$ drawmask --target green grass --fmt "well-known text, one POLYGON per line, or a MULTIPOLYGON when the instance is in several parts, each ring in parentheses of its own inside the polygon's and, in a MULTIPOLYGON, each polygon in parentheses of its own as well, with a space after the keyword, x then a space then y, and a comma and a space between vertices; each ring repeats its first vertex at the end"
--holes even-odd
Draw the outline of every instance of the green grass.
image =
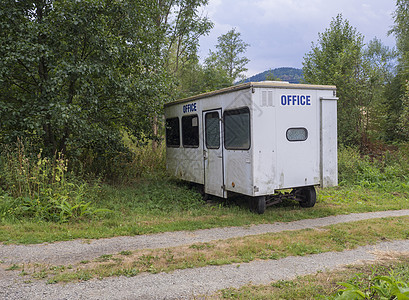
MULTIPOLYGON (((87 263, 81 262, 70 268, 62 266, 50 266, 42 268, 38 273, 30 265, 26 265, 25 272, 35 278, 39 274, 46 275, 56 282, 66 282, 80 279, 85 272, 91 278, 100 278, 112 276, 135 276, 143 272, 155 273, 162 272, 170 272, 178 269, 195 268, 213 265, 221 265, 250 262, 256 260, 278 259, 290 256, 301 256, 332 251, 342 251, 356 248, 363 245, 374 244, 387 240, 409 239, 409 217, 396 217, 392 218, 375 219, 328 226, 323 227, 318 230, 309 229, 266 234, 202 243, 198 243, 191 245, 160 249, 131 251, 124 251, 114 255, 103 255, 87 263)), ((13 270, 20 266, 15 266, 13 270)))
MULTIPOLYGON (((357 286, 364 290, 372 285, 374 277, 379 276, 389 276, 397 280, 405 282, 409 282, 409 257, 401 255, 390 259, 382 259, 375 263, 363 265, 354 265, 348 266, 342 269, 329 272, 318 272, 314 275, 300 276, 293 280, 280 280, 267 285, 248 285, 237 289, 231 288, 222 290, 214 295, 205 299, 285 299, 291 300, 318 299, 334 299, 339 292, 343 287, 338 283, 342 282, 346 282, 357 286)), ((373 298, 365 298, 368 299, 382 299, 373 295, 373 298)), ((346 299, 356 299, 354 298, 343 298, 346 299)))
POLYGON ((409 208, 409 191, 393 193, 354 186, 346 186, 320 190, 316 206, 310 209, 302 209, 297 202, 287 201, 267 209, 265 215, 257 215, 251 212, 246 201, 238 199, 234 202, 228 202, 220 200, 219 204, 210 205, 202 202, 198 193, 190 189, 184 184, 177 181, 164 179, 160 181, 156 180, 142 180, 132 186, 116 187, 103 185, 93 206, 111 209, 112 213, 107 213, 103 216, 74 222, 58 223, 33 220, 20 220, 4 218, 0 219, 0 241, 8 243, 21 243, 26 244, 78 239, 92 239, 128 235, 136 235, 184 230, 193 230, 229 226, 241 226, 266 223, 283 222, 357 212, 405 209, 409 208))
MULTIPOLYGON (((92 239, 128 235, 136 235, 185 230, 193 230, 227 226, 242 226, 265 223, 284 222, 358 212, 362 212, 405 209, 409 208, 409 151, 405 148, 396 153, 386 153, 383 158, 371 161, 370 157, 362 157, 355 149, 341 148, 339 152, 340 187, 319 190, 317 204, 311 209, 302 209, 297 202, 287 201, 267 209, 264 215, 258 215, 251 212, 247 202, 242 198, 216 201, 212 204, 207 204, 202 201, 200 195, 194 189, 190 189, 186 183, 167 177, 160 171, 153 170, 144 173, 143 177, 132 181, 127 180, 125 185, 100 184, 98 188, 91 188, 88 195, 94 209, 107 209, 111 211, 83 217, 68 219, 64 222, 49 221, 33 217, 18 217, 8 210, 14 206, 11 196, 3 197, 8 192, 0 190, 0 242, 26 244, 78 239, 92 239)), ((155 162, 149 162, 153 167, 155 162)))

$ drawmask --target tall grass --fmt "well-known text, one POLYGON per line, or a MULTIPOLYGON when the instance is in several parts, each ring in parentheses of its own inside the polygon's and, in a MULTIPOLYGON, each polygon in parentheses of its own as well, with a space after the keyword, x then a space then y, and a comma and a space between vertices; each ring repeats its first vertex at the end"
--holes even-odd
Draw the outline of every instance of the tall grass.
POLYGON ((409 192, 409 144, 400 146, 399 150, 384 152, 380 157, 372 157, 368 155, 362 155, 356 148, 344 147, 340 147, 338 154, 339 184, 342 186, 356 185, 364 188, 377 189, 389 192, 409 192))
MULTIPOLYGON (((144 146, 131 144, 127 145, 131 153, 131 159, 119 156, 112 161, 111 172, 109 180, 92 184, 69 171, 67 159, 60 153, 51 158, 44 157, 41 151, 35 154, 27 149, 23 143, 19 142, 15 146, 4 149, 0 152, 0 220, 7 223, 25 220, 31 222, 42 221, 61 222, 88 220, 99 214, 104 215, 104 222, 116 226, 126 219, 130 224, 136 220, 152 220, 165 215, 170 227, 176 218, 190 228, 191 222, 186 220, 191 217, 200 216, 204 218, 227 215, 231 218, 248 214, 247 207, 239 205, 212 207, 201 201, 200 195, 183 183, 167 176, 165 170, 165 148, 162 144, 154 151, 150 143, 144 146), (111 214, 105 214, 106 208, 110 210, 111 214)), ((383 204, 385 192, 393 194, 389 202, 391 207, 402 207, 401 201, 409 197, 409 144, 393 152, 386 152, 376 158, 362 154, 355 148, 339 147, 339 181, 341 188, 321 191, 320 202, 339 203, 341 198, 345 209, 353 210, 357 198, 365 197, 374 201, 373 209, 383 204)), ((271 210, 269 216, 273 217, 273 212, 281 209, 286 210, 296 205, 292 203, 285 204, 271 210)), ((317 208, 309 213, 315 212, 319 215, 321 211, 317 208)), ((254 222, 254 216, 249 214, 248 219, 254 222)), ((199 220, 196 225, 201 228, 199 220)))
POLYGON ((126 155, 130 155, 131 159, 119 156, 111 162, 112 164, 112 174, 108 177, 111 182, 118 184, 131 184, 137 182, 141 177, 148 178, 160 178, 165 176, 166 154, 166 148, 164 144, 160 144, 156 149, 153 149, 152 144, 151 143, 141 146, 136 146, 133 144, 128 145, 130 152, 126 155))
POLYGON ((15 218, 20 219, 29 218, 40 220, 58 222, 65 222, 70 220, 92 216, 106 210, 96 209, 91 203, 92 198, 96 193, 99 188, 97 184, 92 185, 80 180, 73 174, 68 172, 68 161, 61 153, 56 153, 52 158, 44 157, 41 150, 35 155, 26 150, 25 144, 19 140, 14 147, 6 147, 1 151, 0 162, 0 218, 15 218))

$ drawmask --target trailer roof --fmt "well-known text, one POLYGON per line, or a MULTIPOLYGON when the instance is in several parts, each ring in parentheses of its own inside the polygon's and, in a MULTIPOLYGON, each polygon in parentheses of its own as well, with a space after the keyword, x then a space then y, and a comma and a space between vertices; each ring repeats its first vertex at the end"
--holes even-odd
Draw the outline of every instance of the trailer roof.
POLYGON ((299 84, 291 84, 287 82, 273 81, 263 81, 259 82, 250 82, 237 85, 209 92, 196 95, 186 98, 167 103, 164 105, 165 107, 174 105, 195 100, 205 98, 216 95, 244 89, 253 88, 257 87, 258 88, 273 88, 296 89, 333 90, 336 89, 336 86, 330 85, 321 85, 299 84))

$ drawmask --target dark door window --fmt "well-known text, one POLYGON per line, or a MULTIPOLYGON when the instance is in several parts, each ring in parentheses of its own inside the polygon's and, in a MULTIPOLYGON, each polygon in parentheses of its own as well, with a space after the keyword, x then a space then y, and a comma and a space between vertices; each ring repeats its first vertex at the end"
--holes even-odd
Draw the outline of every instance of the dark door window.
POLYGON ((205 131, 206 147, 210 149, 219 149, 220 145, 220 126, 219 113, 217 112, 209 112, 211 113, 206 113, 205 118, 205 131))

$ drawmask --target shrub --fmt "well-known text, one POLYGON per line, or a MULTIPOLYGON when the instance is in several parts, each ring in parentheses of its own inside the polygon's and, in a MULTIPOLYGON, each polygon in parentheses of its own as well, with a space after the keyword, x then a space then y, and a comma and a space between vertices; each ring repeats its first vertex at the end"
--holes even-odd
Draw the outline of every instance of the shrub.
POLYGON ((68 161, 62 154, 58 153, 53 158, 43 157, 41 150, 36 156, 29 155, 23 142, 18 141, 14 148, 6 148, 1 151, 0 174, 0 217, 5 218, 33 218, 41 220, 59 222, 65 222, 69 220, 88 217, 108 210, 96 209, 91 203, 91 198, 98 190, 98 184, 90 185, 76 178, 73 174, 68 172, 68 161))
POLYGON ((392 152, 387 151, 377 158, 372 158, 367 155, 362 155, 356 148, 344 147, 340 147, 338 155, 339 185, 358 185, 367 188, 375 188, 390 191, 405 191, 409 190, 409 154, 406 152, 408 145, 403 145, 400 150, 392 152))
POLYGON ((142 177, 150 177, 162 178, 165 176, 166 154, 166 149, 163 143, 159 145, 157 149, 153 150, 151 143, 137 146, 129 142, 128 146, 131 152, 123 155, 125 156, 120 155, 111 160, 111 173, 106 176, 105 178, 112 182, 123 184, 133 183, 142 177))
POLYGON ((349 283, 339 283, 346 288, 338 290, 338 295, 334 299, 338 300, 345 299, 402 299, 400 300, 409 299, 409 282, 405 282, 397 279, 392 273, 390 276, 377 276, 372 279, 369 287, 365 289, 362 289, 357 285, 349 283))

